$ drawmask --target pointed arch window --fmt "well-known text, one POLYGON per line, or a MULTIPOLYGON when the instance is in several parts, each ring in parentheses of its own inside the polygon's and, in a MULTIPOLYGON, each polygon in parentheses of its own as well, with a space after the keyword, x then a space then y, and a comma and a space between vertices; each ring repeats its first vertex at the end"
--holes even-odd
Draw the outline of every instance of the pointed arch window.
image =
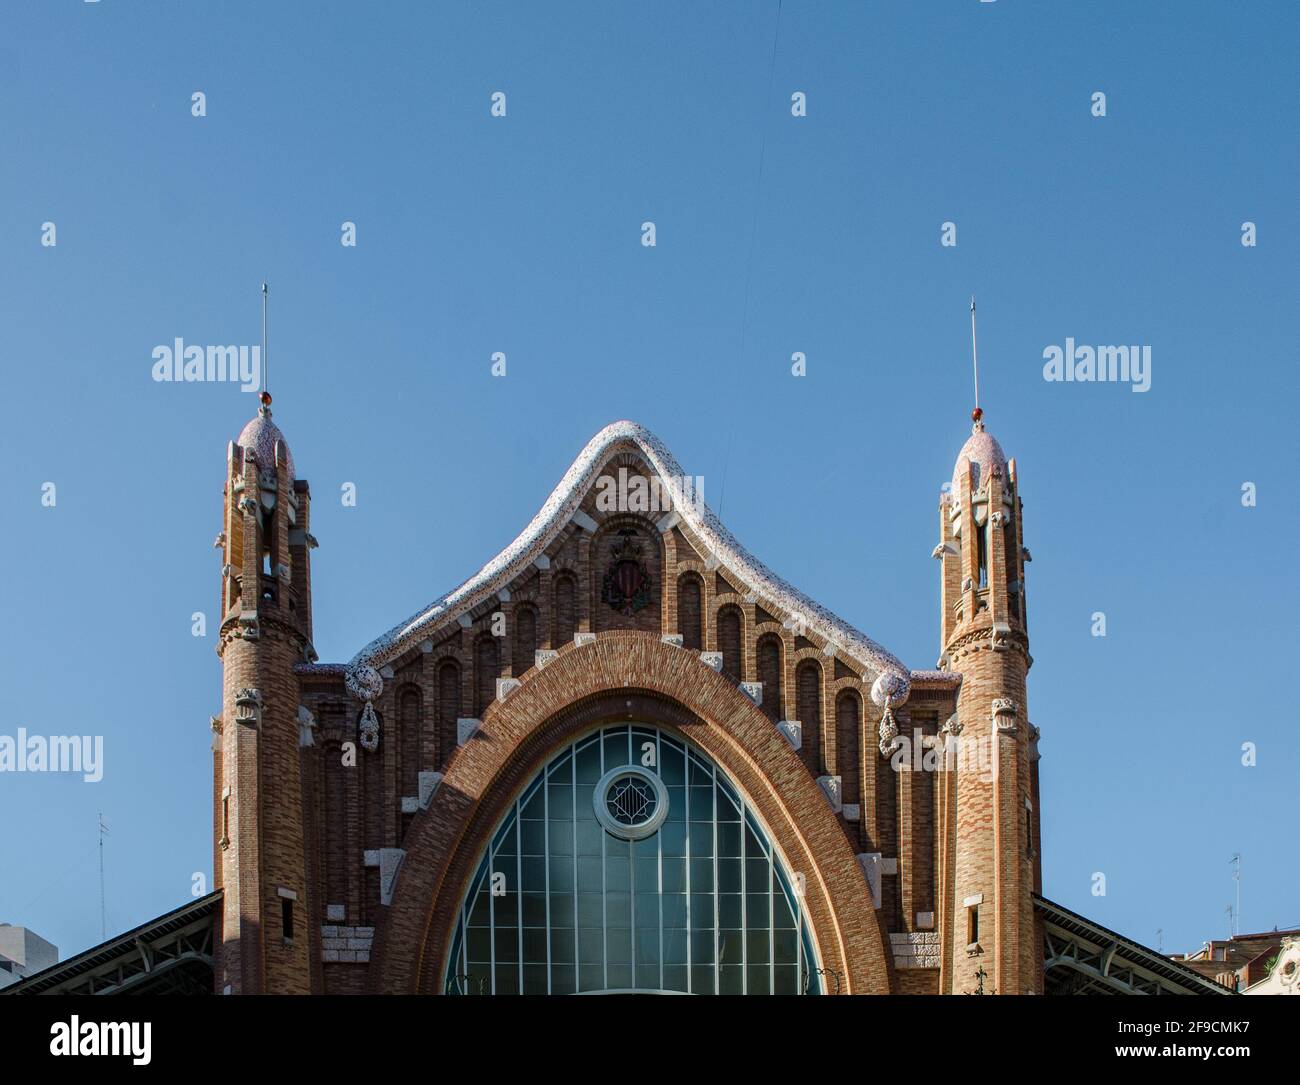
POLYGON ((813 941, 792 876, 746 799, 712 760, 687 742, 647 725, 624 724, 586 735, 560 752, 526 786, 497 829, 470 882, 450 945, 444 988, 454 994, 548 994, 628 991, 715 994, 821 992, 813 941))

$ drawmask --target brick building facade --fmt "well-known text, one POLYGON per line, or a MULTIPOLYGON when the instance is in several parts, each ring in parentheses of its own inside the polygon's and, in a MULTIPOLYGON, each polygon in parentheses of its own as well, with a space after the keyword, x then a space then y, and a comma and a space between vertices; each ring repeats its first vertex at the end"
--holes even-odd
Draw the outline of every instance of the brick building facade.
POLYGON ((222 899, 214 968, 218 992, 551 993, 632 989, 730 993, 1040 993, 1044 990, 1037 735, 1026 709, 1028 650, 1021 509, 1016 468, 977 418, 939 507, 942 656, 937 670, 914 670, 760 564, 693 495, 672 455, 642 426, 618 421, 595 435, 526 530, 471 579, 366 646, 349 664, 320 663, 312 646, 310 492, 266 406, 228 449, 220 649, 224 675, 222 716, 214 718, 214 866, 222 899))

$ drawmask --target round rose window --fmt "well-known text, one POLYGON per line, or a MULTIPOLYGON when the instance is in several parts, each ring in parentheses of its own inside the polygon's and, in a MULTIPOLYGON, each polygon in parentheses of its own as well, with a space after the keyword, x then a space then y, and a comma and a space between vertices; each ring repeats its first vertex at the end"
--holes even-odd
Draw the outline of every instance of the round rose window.
POLYGON ((621 766, 605 774, 593 790, 593 806, 597 819, 606 831, 621 839, 638 840, 651 836, 662 824, 668 815, 668 793, 658 775, 638 766, 621 766))

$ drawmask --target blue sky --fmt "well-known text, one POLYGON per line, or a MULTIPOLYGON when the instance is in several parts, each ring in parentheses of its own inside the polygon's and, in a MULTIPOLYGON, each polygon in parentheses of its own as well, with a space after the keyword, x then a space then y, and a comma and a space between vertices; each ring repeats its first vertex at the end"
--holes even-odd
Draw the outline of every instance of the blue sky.
POLYGON ((176 4, 54 1, 0 9, 0 282, 7 480, 0 670, 8 708, 0 733, 103 734, 106 777, 97 785, 51 774, 0 776, 0 920, 29 925, 69 954, 100 940, 95 815, 105 812, 109 933, 176 907, 211 870, 210 715, 221 709, 215 634, 225 447, 256 409, 255 397, 228 385, 153 383, 155 345, 258 342, 260 281, 271 282, 271 391, 300 473, 312 483, 316 644, 324 661, 339 661, 473 571, 522 529, 591 434, 624 416, 649 425, 704 484, 727 524, 761 559, 917 668, 938 657, 937 496, 970 427, 969 294, 979 296, 982 403, 989 428, 1019 463, 1030 565, 1030 719, 1040 727, 1046 895, 1138 940, 1180 951, 1226 933, 1233 852, 1243 855, 1242 930, 1300 924, 1294 850, 1297 713, 1280 671, 1296 655, 1295 488, 1298 10, 1290 3, 831 3, 797 0, 775 3, 176 4), (1043 349, 1065 342, 1151 345, 1152 389, 1044 381, 1043 349), (492 92, 507 93, 507 117, 488 116, 492 92), (192 612, 207 613, 208 637, 191 637, 192 612), (508 377, 489 376, 494 351, 507 354, 508 377), (808 377, 790 376, 792 352, 806 353, 808 377), (357 223, 356 248, 339 244, 343 221, 357 223), (641 246, 641 222, 656 223, 657 247, 641 246), (1258 246, 1241 245, 1242 222, 1257 223, 1258 246), (793 92, 807 94, 807 117, 790 116, 793 92), (943 222, 956 223, 957 247, 939 245, 943 222), (357 484, 357 507, 340 506, 343 482, 357 484), (1107 637, 1091 637, 1093 612, 1106 612, 1107 637), (1257 766, 1241 766, 1242 742, 1257 744, 1257 766), (207 94, 207 117, 191 116, 193 92, 207 94), (1093 92, 1107 94, 1107 116, 1090 115, 1093 92), (57 246, 40 245, 43 222, 56 223, 57 246))

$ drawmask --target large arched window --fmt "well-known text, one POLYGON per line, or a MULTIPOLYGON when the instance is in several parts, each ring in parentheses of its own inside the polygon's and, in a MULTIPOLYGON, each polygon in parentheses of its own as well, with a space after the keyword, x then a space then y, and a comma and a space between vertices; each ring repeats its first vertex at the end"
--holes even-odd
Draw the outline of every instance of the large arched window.
POLYGON ((820 992, 813 945, 796 884, 751 808, 720 768, 693 746, 649 726, 625 723, 590 734, 564 749, 527 785, 498 828, 471 881, 450 946, 445 983, 449 994, 543 994, 648 991, 711 994, 820 992))

